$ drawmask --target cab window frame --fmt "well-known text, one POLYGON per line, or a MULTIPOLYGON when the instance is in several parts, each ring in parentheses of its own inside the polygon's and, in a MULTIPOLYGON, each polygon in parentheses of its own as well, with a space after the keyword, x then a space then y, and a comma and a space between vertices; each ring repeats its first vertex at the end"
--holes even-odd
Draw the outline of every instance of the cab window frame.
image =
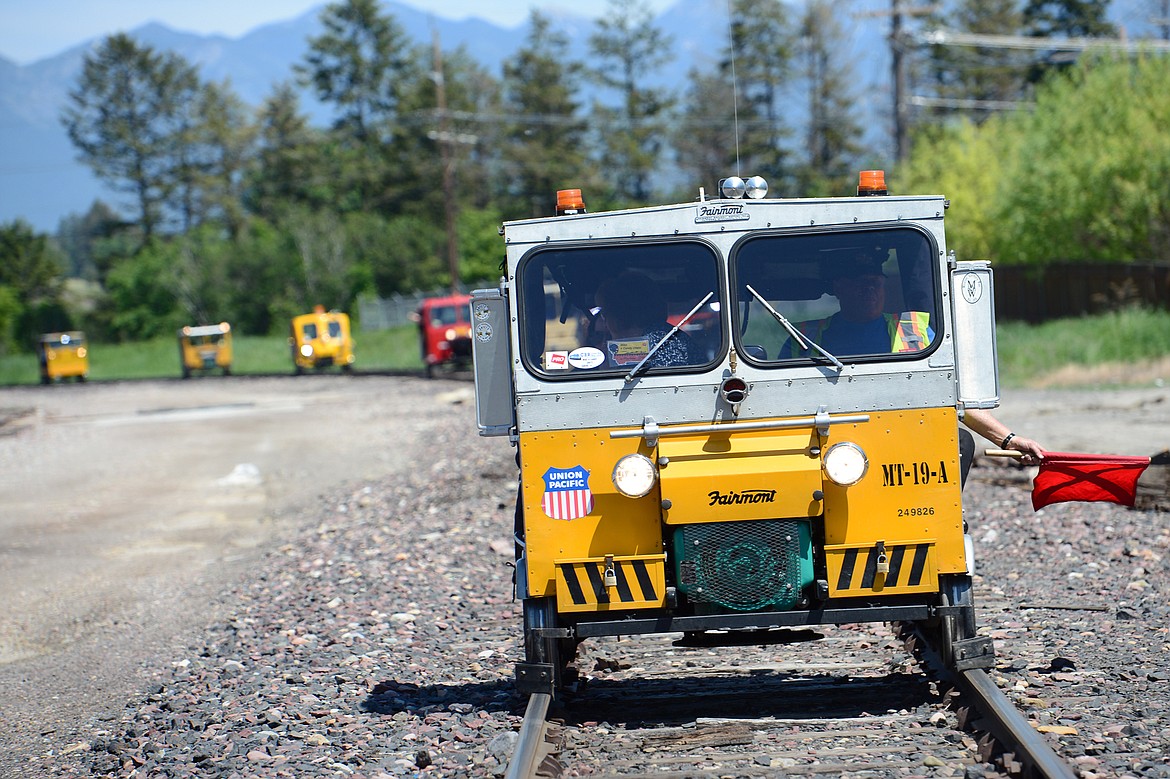
MULTIPOLYGON (((709 291, 716 293, 708 305, 727 300, 722 254, 716 246, 697 235, 639 240, 607 241, 568 241, 534 247, 525 253, 518 262, 514 278, 518 294, 518 338, 521 363, 527 373, 543 382, 571 382, 620 379, 628 374, 633 365, 608 366, 604 364, 586 369, 548 370, 543 365, 545 339, 548 334, 547 323, 537 337, 537 327, 529 321, 530 314, 546 324, 549 304, 544 293, 545 284, 553 277, 552 284, 560 286, 553 273, 547 273, 549 254, 565 255, 599 253, 609 254, 647 250, 652 253, 677 253, 680 247, 693 247, 696 253, 688 258, 696 275, 706 274, 707 278, 689 279, 694 285, 709 280, 712 288, 701 292, 681 314, 685 315, 709 291), (530 278, 534 266, 540 267, 538 279, 530 278)), ((605 262, 583 259, 574 268, 587 268, 588 281, 570 280, 567 296, 573 302, 566 322, 587 315, 582 305, 586 296, 591 302, 601 279, 620 270, 638 270, 655 267, 671 267, 660 262, 631 262, 605 257, 605 262)), ((708 371, 721 362, 728 349, 729 329, 725 305, 715 312, 715 348, 705 361, 682 365, 663 365, 645 368, 639 376, 696 374, 708 371)), ((591 344, 578 343, 577 350, 591 344)), ((671 309, 670 318, 680 315, 671 309)), ((685 270, 681 261, 675 268, 685 270)), ((584 308, 597 308, 591 303, 584 308)))
MULTIPOLYGON (((829 352, 846 364, 874 364, 920 360, 934 353, 946 337, 946 301, 938 260, 940 248, 932 233, 918 225, 900 223, 828 229, 806 228, 795 230, 763 231, 744 236, 730 248, 728 260, 728 275, 735 299, 730 314, 732 341, 737 353, 752 366, 767 370, 783 369, 803 365, 833 365, 830 361, 813 348, 808 355, 780 357, 771 353, 761 359, 751 340, 744 340, 748 329, 760 316, 777 328, 784 329, 745 288, 752 280, 745 280, 745 254, 768 242, 775 244, 804 241, 814 244, 821 242, 821 252, 843 250, 862 241, 877 242, 899 251, 894 256, 897 262, 897 276, 886 273, 886 284, 897 283, 900 312, 892 311, 888 299, 883 308, 883 314, 923 310, 911 307, 913 295, 930 294, 929 324, 933 334, 928 345, 919 350, 900 352, 835 353, 830 347, 829 352), (916 266, 914 274, 903 273, 903 262, 916 266), (751 308, 747 323, 744 322, 745 296, 751 308), (902 256, 905 249, 917 249, 918 257, 902 256)), ((795 291, 787 302, 819 303, 824 308, 824 297, 833 298, 832 283, 820 270, 815 277, 808 273, 792 275, 790 280, 795 291), (820 295, 812 297, 819 287, 820 295)), ((802 323, 814 321, 818 318, 796 319, 786 314, 786 318, 799 330, 802 323)), ((762 295, 771 303, 784 298, 773 298, 761 290, 762 295)), ((805 268, 809 269, 817 264, 805 259, 805 268)))

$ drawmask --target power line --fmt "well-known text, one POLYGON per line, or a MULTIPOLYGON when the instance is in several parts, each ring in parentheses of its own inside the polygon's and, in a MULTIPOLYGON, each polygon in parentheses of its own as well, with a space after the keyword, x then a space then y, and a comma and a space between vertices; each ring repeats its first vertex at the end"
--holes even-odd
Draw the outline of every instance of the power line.
POLYGON ((1115 49, 1129 52, 1144 51, 1155 51, 1170 52, 1170 41, 1163 41, 1147 39, 1132 41, 1125 38, 1061 38, 965 33, 943 28, 935 28, 930 30, 909 33, 917 42, 932 45, 1039 50, 1081 51, 1092 49, 1115 49))
POLYGON ((954 98, 945 98, 920 95, 911 95, 906 99, 909 104, 920 107, 999 111, 1000 110, 1010 110, 1034 105, 1034 103, 1025 101, 993 100, 954 98))

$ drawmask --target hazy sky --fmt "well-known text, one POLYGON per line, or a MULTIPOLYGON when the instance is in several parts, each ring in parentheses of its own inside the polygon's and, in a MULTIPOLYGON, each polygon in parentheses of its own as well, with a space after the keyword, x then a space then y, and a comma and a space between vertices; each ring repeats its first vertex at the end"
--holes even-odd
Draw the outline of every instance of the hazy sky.
MULTIPOLYGON (((177 30, 204 34, 217 33, 237 37, 265 23, 290 19, 327 4, 327 0, 0 0, 0 55, 21 65, 54 55, 73 45, 120 31, 128 31, 150 21, 157 21, 177 30)), ((518 26, 527 16, 531 8, 571 9, 574 13, 594 17, 607 7, 607 0, 399 0, 404 4, 454 19, 476 16, 506 27, 518 26)), ((654 12, 667 8, 675 0, 647 0, 654 12)))

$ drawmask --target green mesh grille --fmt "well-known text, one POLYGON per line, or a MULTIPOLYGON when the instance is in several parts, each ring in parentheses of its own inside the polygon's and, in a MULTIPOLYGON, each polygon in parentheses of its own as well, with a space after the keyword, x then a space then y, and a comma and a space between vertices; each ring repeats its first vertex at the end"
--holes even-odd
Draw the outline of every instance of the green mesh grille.
POLYGON ((805 585, 812 581, 811 543, 808 522, 799 520, 759 520, 751 521, 701 524, 680 526, 673 535, 674 563, 677 586, 693 603, 714 605, 738 611, 791 609, 800 598, 805 585))

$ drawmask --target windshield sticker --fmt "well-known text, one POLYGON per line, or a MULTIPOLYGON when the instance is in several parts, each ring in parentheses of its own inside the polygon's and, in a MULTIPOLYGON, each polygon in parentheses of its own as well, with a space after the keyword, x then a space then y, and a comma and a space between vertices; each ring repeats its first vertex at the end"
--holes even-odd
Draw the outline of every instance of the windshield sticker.
POLYGON ((593 496, 588 484, 589 472, 579 465, 568 468, 551 468, 542 476, 546 488, 541 503, 542 509, 550 519, 571 520, 586 516, 593 510, 593 496))
POLYGON ((750 220, 750 215, 743 203, 728 203, 712 202, 698 205, 696 209, 695 223, 730 221, 750 220))
POLYGON ((574 350, 568 354, 568 361, 570 366, 577 369, 589 369, 597 367, 601 365, 605 362, 605 354, 599 349, 592 347, 583 347, 574 350))
POLYGON ((635 365, 648 355, 650 348, 650 340, 646 337, 609 340, 606 345, 610 366, 618 366, 635 365))
POLYGON ((544 353, 544 366, 545 370, 567 370, 569 366, 567 351, 552 351, 544 353))

